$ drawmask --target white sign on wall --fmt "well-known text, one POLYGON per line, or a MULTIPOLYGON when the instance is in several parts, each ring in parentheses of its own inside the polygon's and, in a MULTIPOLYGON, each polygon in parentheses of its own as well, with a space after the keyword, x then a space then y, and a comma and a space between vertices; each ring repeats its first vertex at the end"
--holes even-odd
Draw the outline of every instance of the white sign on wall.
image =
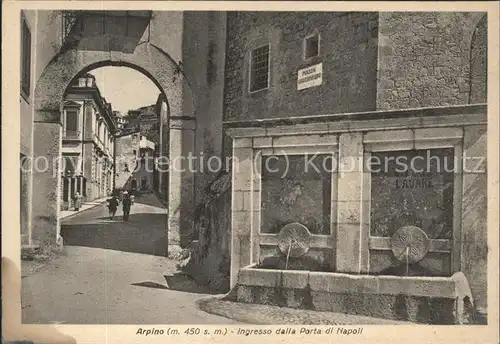
POLYGON ((312 87, 322 85, 322 63, 320 63, 315 65, 304 68, 298 71, 297 80, 297 89, 300 90, 312 87))

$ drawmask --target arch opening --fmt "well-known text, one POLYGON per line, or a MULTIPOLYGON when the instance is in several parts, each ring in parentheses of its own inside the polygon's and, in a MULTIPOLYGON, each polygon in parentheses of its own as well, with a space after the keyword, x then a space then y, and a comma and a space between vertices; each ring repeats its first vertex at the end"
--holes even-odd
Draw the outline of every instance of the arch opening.
MULTIPOLYGON (((121 191, 136 189, 130 182, 132 177, 163 180, 164 171, 159 171, 155 163, 156 159, 169 156, 163 146, 168 144, 162 141, 163 131, 168 132, 168 115, 158 110, 158 100, 167 102, 166 97, 152 76, 139 69, 117 64, 96 63, 82 70, 71 80, 65 91, 61 103, 62 129, 62 162, 67 164, 68 159, 76 155, 71 146, 75 144, 75 139, 81 139, 82 150, 78 158, 77 166, 70 171, 63 167, 62 186, 68 178, 81 177, 77 184, 83 192, 83 201, 90 201, 115 194, 119 195, 121 191), (143 161, 146 154, 149 162, 142 167, 143 161), (97 163, 103 165, 99 171, 95 172, 97 163), (102 167, 106 170, 103 177, 98 173, 102 173, 102 167), (87 188, 80 187, 87 181, 87 188), (136 139, 129 139, 135 135, 136 139)), ((160 182, 140 190, 164 195, 162 188, 166 186, 160 182)), ((72 202, 66 198, 61 201, 61 211, 72 208, 72 202)))
MULTIPOLYGON (((56 55, 43 71, 35 87, 34 106, 34 157, 41 156, 51 159, 60 159, 62 155, 62 143, 66 123, 65 112, 65 100, 68 94, 68 90, 77 81, 91 72, 103 67, 124 67, 132 69, 147 77, 159 91, 158 103, 165 104, 160 106, 154 101, 153 110, 159 108, 163 111, 156 117, 159 123, 158 128, 163 134, 159 144, 163 156, 187 155, 194 147, 194 128, 191 124, 195 121, 194 111, 195 107, 192 91, 180 68, 167 53, 149 43, 138 44, 132 54, 116 52, 102 51, 65 50, 56 55), (170 119, 175 116, 177 121, 176 134, 173 138, 170 134, 171 126, 170 119), (172 152, 172 146, 179 151, 172 152), (174 145, 170 144, 171 140, 175 140, 174 145)), ((34 172, 37 183, 33 189, 33 209, 32 213, 33 231, 33 241, 43 244, 52 244, 60 238, 61 180, 62 164, 53 164, 47 170, 34 172)), ((190 219, 185 214, 189 211, 194 198, 193 173, 177 172, 167 169, 165 177, 157 179, 164 182, 162 188, 175 189, 172 193, 165 191, 162 196, 168 200, 167 232, 175 231, 174 235, 179 241, 183 234, 192 232, 192 223, 181 219, 190 219)), ((91 185, 86 179, 83 183, 75 185, 83 192, 82 185, 91 185)), ((146 184, 158 186, 155 181, 146 184)))
POLYGON ((131 69, 140 73, 146 77, 156 86, 159 91, 163 96, 168 103, 167 96, 164 91, 159 81, 150 73, 145 69, 138 65, 122 61, 103 60, 92 64, 85 67, 75 74, 67 84, 65 88, 65 92, 63 93, 61 101, 63 101, 64 96, 71 84, 73 82, 77 79, 82 77, 87 74, 102 68, 110 67, 127 68, 131 69))

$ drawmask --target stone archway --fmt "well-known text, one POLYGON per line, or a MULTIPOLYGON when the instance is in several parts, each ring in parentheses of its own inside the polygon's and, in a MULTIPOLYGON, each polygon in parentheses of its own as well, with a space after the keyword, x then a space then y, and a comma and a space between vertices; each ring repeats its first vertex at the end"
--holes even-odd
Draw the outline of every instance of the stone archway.
MULTIPOLYGON (((109 51, 89 51, 77 49, 62 51, 54 57, 45 69, 36 84, 34 102, 34 158, 33 175, 35 182, 33 186, 32 237, 33 242, 42 245, 52 245, 59 239, 60 225, 59 217, 60 169, 59 162, 61 154, 61 106, 67 86, 76 78, 95 68, 106 66, 125 66, 135 69, 149 77, 156 85, 168 100, 169 124, 165 129, 170 131, 169 139, 169 157, 187 156, 189 152, 194 151, 195 107, 192 91, 180 68, 168 54, 149 42, 144 42, 137 45, 133 53, 128 53, 109 51)), ((188 237, 192 229, 192 225, 186 212, 191 211, 194 197, 193 174, 184 167, 185 160, 180 158, 180 165, 169 169, 169 196, 168 229, 173 237, 168 241, 181 242, 183 237, 188 237)))

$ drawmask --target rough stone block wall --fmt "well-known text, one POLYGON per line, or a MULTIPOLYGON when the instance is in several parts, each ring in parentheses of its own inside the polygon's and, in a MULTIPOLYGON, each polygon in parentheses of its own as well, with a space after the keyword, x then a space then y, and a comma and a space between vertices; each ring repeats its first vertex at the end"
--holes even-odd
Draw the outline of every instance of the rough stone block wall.
POLYGON ((470 52, 472 35, 475 29, 477 18, 483 15, 479 13, 435 12, 393 12, 379 14, 379 30, 377 100, 377 109, 397 109, 464 104, 469 103, 470 83, 470 52))
POLYGON ((229 121, 313 115, 371 110, 375 109, 377 52, 378 14, 374 12, 365 13, 321 12, 304 13, 300 12, 229 12, 227 23, 226 64, 224 114, 224 120, 229 121), (248 88, 249 62, 251 50, 270 42, 270 89, 250 94, 248 88), (323 78, 322 85, 302 90, 297 90, 297 73, 300 69, 323 62, 323 78), (320 52, 318 57, 304 61, 303 45, 305 36, 320 33, 320 52))
POLYGON ((487 47, 487 16, 485 15, 480 21, 474 32, 471 44, 471 52, 470 56, 471 60, 471 68, 470 72, 471 78, 470 100, 468 101, 471 103, 487 103, 487 54, 488 56, 487 47))

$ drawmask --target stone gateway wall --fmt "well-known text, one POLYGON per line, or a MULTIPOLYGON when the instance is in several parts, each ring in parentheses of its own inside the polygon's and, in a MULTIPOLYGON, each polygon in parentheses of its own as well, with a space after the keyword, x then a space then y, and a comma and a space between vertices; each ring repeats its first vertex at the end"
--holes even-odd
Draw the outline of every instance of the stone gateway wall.
MULTIPOLYGON (((97 66, 128 66, 148 74, 162 90, 169 100, 169 110, 176 115, 182 114, 188 117, 192 118, 194 114, 191 106, 182 103, 183 94, 191 92, 186 81, 172 78, 178 66, 162 51, 150 43, 137 46, 133 54, 111 54, 107 51, 65 50, 58 54, 45 69, 38 81, 35 89, 33 105, 35 109, 34 116, 35 123, 33 139, 35 149, 33 153, 35 157, 44 156, 53 161, 60 153, 60 143, 62 131, 60 123, 60 101, 63 97, 66 85, 79 73, 83 73, 97 66)), ((32 217, 32 238, 34 243, 45 246, 55 242, 60 230, 60 222, 58 218, 58 197, 60 181, 58 177, 53 179, 53 175, 60 176, 60 170, 58 166, 51 167, 48 171, 34 173, 33 178, 38 182, 33 184, 32 217)))

